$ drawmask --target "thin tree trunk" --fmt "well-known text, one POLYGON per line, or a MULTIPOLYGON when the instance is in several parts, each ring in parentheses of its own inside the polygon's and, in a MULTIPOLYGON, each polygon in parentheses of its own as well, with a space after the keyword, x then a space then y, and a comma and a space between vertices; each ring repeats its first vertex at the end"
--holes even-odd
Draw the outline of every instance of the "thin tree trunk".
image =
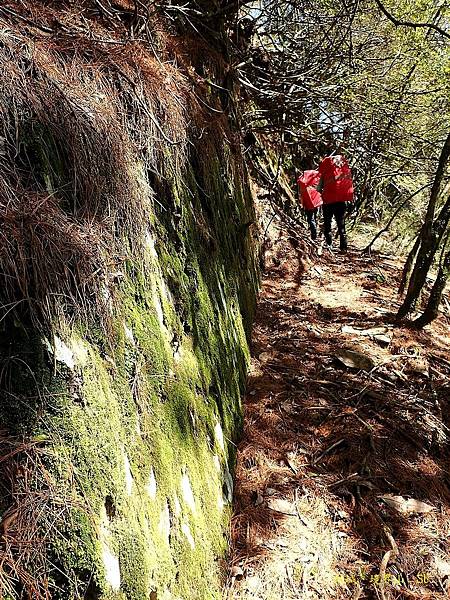
POLYGON ((446 202, 427 237, 421 240, 421 245, 408 286, 408 290, 403 303, 398 312, 398 317, 403 318, 408 314, 418 299, 425 284, 428 273, 433 263, 437 251, 438 251, 450 219, 450 195, 446 202))
MULTIPOLYGON (((420 235, 420 245, 415 263, 408 285, 408 289, 404 300, 397 314, 398 318, 404 318, 410 311, 417 300, 425 283, 428 272, 432 264, 448 222, 449 214, 447 218, 445 209, 450 202, 450 197, 436 221, 434 219, 437 201, 450 156, 450 133, 449 133, 442 149, 433 185, 431 192, 424 223, 420 235), (445 223, 444 229, 441 232, 441 226, 445 223)), ((448 210, 450 213, 450 205, 448 210)))
POLYGON ((377 240, 382 234, 387 232, 397 216, 406 204, 408 202, 426 188, 428 185, 423 186, 418 190, 409 196, 397 207, 386 224, 374 237, 371 241, 362 251, 364 253, 370 252, 371 248, 377 240))
POLYGON ((409 281, 414 264, 418 253, 421 241, 420 231, 416 239, 413 247, 409 253, 407 259, 403 268, 402 275, 399 287, 399 295, 402 296, 409 281))
POLYGON ((418 328, 422 328, 437 318, 442 295, 450 275, 450 251, 448 251, 445 256, 439 268, 438 274, 430 294, 427 305, 422 315, 413 322, 418 328))
POLYGON ((430 201, 428 206, 424 224, 426 238, 427 233, 431 232, 433 225, 433 221, 436 208, 436 204, 439 197, 439 193, 441 188, 442 182, 444 178, 446 169, 450 156, 450 133, 449 133, 443 146, 439 160, 438 166, 430 195, 430 201))

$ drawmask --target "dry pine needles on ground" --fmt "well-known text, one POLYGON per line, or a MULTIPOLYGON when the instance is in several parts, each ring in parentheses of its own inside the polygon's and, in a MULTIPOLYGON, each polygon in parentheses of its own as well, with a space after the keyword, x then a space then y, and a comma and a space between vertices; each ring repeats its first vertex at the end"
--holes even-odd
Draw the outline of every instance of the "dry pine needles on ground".
POLYGON ((448 347, 448 319, 443 315, 427 332, 393 328, 390 318, 395 309, 395 284, 401 271, 394 261, 375 257, 329 255, 309 260, 309 267, 274 222, 273 244, 267 256, 267 268, 253 340, 253 358, 245 409, 245 436, 239 448, 235 495, 236 513, 233 522, 233 550, 228 589, 229 599, 316 598, 442 599, 448 597, 450 578, 449 548, 450 496, 448 473, 450 365, 445 357, 448 347), (347 360, 356 356, 367 358, 359 365, 347 360), (374 278, 380 268, 386 276, 374 278))

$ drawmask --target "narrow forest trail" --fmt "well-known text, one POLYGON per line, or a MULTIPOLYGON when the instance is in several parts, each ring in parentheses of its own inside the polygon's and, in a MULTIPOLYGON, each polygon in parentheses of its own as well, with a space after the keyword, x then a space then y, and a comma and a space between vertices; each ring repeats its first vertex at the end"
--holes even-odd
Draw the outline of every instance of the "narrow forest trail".
POLYGON ((365 257, 353 250, 346 255, 325 253, 302 264, 301 255, 290 245, 288 237, 279 232, 265 274, 252 343, 252 363, 245 406, 245 434, 238 450, 233 527, 233 549, 226 599, 235 600, 329 599, 333 598, 430 599, 448 598, 450 577, 449 396, 450 387, 449 320, 444 314, 425 332, 394 328, 388 323, 397 305, 398 263, 387 257, 365 257), (343 365, 355 360, 360 368, 343 365))

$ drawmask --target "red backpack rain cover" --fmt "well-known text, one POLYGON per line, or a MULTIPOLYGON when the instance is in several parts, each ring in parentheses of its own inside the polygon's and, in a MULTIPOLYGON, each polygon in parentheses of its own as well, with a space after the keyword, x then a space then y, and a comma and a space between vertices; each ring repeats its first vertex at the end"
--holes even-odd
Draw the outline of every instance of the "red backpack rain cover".
POLYGON ((320 180, 320 172, 313 170, 307 170, 297 180, 299 187, 301 203, 306 210, 312 210, 322 205, 322 198, 320 193, 316 190, 314 186, 317 186, 320 180))
POLYGON ((351 171, 346 158, 341 155, 327 157, 320 163, 319 170, 323 180, 322 196, 324 204, 330 204, 338 202, 352 202, 354 193, 351 171))

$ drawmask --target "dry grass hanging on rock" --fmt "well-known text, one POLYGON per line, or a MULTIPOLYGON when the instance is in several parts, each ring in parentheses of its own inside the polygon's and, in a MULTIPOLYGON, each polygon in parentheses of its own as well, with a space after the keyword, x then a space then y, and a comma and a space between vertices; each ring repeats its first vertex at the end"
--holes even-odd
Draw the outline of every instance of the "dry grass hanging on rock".
POLYGON ((9 24, 0 34, 0 67, 4 75, 0 84, 0 235, 0 302, 3 316, 20 304, 36 323, 47 326, 58 317, 80 315, 107 318, 112 308, 117 273, 121 271, 125 259, 141 261, 143 244, 154 193, 147 176, 168 179, 180 175, 186 161, 188 128, 186 117, 189 93, 184 77, 172 65, 158 61, 139 45, 105 47, 81 35, 32 41, 9 24))

